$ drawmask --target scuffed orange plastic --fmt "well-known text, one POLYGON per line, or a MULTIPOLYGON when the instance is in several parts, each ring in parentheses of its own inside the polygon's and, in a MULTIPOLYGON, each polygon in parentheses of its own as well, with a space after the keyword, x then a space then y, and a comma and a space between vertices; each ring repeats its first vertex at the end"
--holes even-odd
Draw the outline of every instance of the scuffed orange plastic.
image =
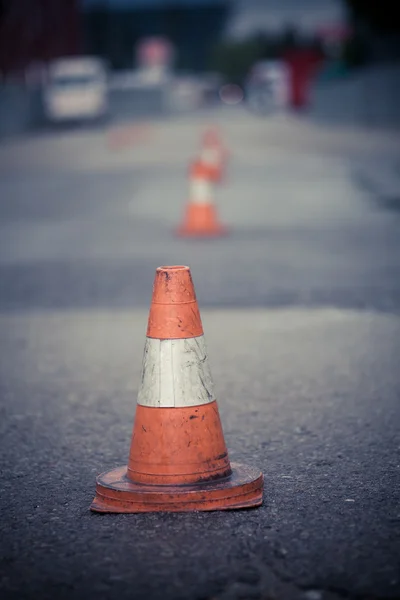
POLYGON ((167 267, 157 268, 153 289, 153 293, 148 322, 147 337, 159 339, 177 339, 197 337, 203 334, 203 329, 193 284, 189 267, 183 266, 167 267))
POLYGON ((138 483, 161 485, 170 484, 178 485, 203 482, 231 475, 231 470, 221 425, 217 401, 202 405, 179 408, 156 408, 137 405, 127 472, 128 478, 138 483))

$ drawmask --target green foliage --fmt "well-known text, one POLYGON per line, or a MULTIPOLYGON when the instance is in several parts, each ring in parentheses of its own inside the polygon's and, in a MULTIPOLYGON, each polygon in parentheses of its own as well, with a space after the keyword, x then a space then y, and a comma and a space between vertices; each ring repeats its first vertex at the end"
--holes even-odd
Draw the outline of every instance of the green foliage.
POLYGON ((240 83, 247 74, 254 63, 259 60, 279 58, 282 50, 282 38, 269 36, 262 34, 257 34, 252 37, 246 39, 242 41, 227 41, 221 42, 214 47, 211 54, 210 65, 211 70, 220 72, 227 80, 233 83, 240 83))
POLYGON ((242 83, 252 66, 256 61, 263 60, 271 60, 281 58, 285 51, 292 48, 298 47, 304 44, 309 47, 316 47, 316 40, 312 39, 299 41, 294 27, 288 27, 279 34, 258 33, 253 36, 241 41, 226 40, 213 47, 210 58, 209 66, 210 70, 221 73, 227 81, 238 84, 242 83))
POLYGON ((212 51, 210 64, 211 70, 221 73, 227 81, 234 83, 240 83, 247 73, 254 62, 260 58, 261 54, 261 50, 259 42, 255 39, 239 42, 222 42, 216 45, 212 51))

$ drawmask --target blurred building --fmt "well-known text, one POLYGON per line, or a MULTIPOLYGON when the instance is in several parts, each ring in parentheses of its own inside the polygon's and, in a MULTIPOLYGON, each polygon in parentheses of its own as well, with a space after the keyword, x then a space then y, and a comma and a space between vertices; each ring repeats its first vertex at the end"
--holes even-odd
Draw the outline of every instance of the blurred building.
POLYGON ((12 74, 21 74, 31 65, 37 63, 44 63, 58 56, 78 54, 81 46, 80 27, 79 0, 0 0, 0 73, 3 77, 12 74))
POLYGON ((85 47, 86 52, 96 54, 108 59, 112 67, 120 70, 135 67, 136 53, 135 49, 140 39, 147 37, 162 36, 168 39, 174 46, 176 55, 176 64, 179 69, 200 70, 207 68, 210 47, 219 37, 226 23, 232 0, 82 0, 85 47))
POLYGON ((259 32, 277 33, 287 28, 295 27, 299 33, 307 36, 315 34, 319 30, 337 29, 347 24, 347 14, 344 1, 340 0, 231 0, 233 10, 225 32, 227 37, 239 39, 248 37, 259 32))

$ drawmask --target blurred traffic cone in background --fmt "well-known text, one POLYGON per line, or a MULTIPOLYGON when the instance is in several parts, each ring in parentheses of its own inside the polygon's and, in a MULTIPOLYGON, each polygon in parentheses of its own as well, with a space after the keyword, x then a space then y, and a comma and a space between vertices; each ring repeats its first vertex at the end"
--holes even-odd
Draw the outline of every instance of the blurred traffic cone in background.
POLYGON ((227 229, 219 222, 216 209, 212 197, 213 196, 212 181, 209 167, 200 161, 196 161, 191 167, 190 172, 189 201, 187 205, 182 223, 177 231, 178 236, 195 237, 217 237, 227 234, 227 229))
POLYGON ((140 387, 137 402, 128 465, 104 473, 97 478, 95 498, 91 506, 92 511, 117 513, 203 511, 243 508, 262 505, 263 474, 254 468, 230 462, 225 442, 208 361, 201 320, 189 266, 158 267, 156 273, 149 316, 140 387))
POLYGON ((215 127, 208 127, 203 135, 200 156, 201 162, 208 167, 212 181, 218 183, 222 181, 225 175, 225 170, 228 154, 227 150, 224 146, 219 130, 215 127))

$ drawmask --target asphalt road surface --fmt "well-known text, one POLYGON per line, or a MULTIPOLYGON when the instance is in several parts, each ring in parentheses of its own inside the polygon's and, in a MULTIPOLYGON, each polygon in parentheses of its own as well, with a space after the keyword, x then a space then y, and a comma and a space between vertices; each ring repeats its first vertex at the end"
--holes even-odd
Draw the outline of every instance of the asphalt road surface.
POLYGON ((400 441, 399 437, 400 271, 399 214, 395 198, 387 198, 364 185, 372 165, 399 159, 397 140, 389 134, 342 130, 327 131, 292 119, 272 118, 263 122, 236 109, 132 127, 128 146, 112 150, 104 130, 67 131, 3 143, 0 149, 0 361, 0 451, 2 475, 0 503, 0 598, 94 598, 192 600, 278 599, 282 600, 379 599, 400 597, 400 441), (99 515, 89 512, 97 474, 127 461, 154 271, 161 264, 189 264, 196 287, 230 459, 261 467, 265 476, 264 506, 254 510, 207 513, 131 515, 99 515), (232 229, 229 237, 212 241, 181 241, 173 235, 187 199, 187 165, 196 152, 201 131, 211 118, 219 122, 232 154, 225 183, 214 191, 221 220, 232 229))

